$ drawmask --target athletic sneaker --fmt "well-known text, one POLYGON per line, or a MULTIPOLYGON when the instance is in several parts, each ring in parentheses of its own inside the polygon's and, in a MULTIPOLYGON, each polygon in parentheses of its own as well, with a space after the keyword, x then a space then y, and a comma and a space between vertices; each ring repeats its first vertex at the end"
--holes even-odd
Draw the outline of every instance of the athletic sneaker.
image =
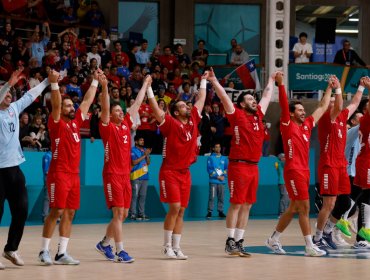
POLYGON ((356 241, 352 247, 354 249, 370 249, 370 244, 366 241, 356 241))
POLYGON ((134 262, 134 258, 130 257, 126 251, 123 250, 121 251, 115 255, 114 262, 121 263, 130 263, 134 262))
POLYGON ((147 221, 151 219, 147 216, 145 215, 137 215, 139 216, 135 219, 140 220, 147 221))
POLYGON ((235 242, 234 238, 230 238, 230 237, 226 240, 225 251, 226 253, 230 255, 239 255, 239 250, 236 246, 236 242, 235 242))
POLYGON ((66 251, 66 253, 59 255, 58 253, 55 255, 54 264, 59 265, 79 265, 81 261, 73 259, 73 257, 71 257, 66 251))
POLYGON ((42 265, 48 266, 53 264, 50 254, 51 253, 47 250, 44 250, 40 252, 38 257, 39 259, 39 263, 42 265))
POLYGON ((5 265, 3 265, 0 261, 0 270, 4 270, 5 269, 5 265))
POLYGON ((370 229, 368 229, 364 227, 362 227, 358 233, 358 235, 365 239, 366 241, 370 242, 370 229))
POLYGON ((316 257, 320 257, 326 255, 326 251, 320 249, 318 246, 314 245, 311 247, 307 247, 306 245, 305 252, 305 256, 316 257))
POLYGON ((206 216, 207 219, 210 219, 212 216, 212 212, 208 212, 206 216))
POLYGON ((248 253, 247 252, 243 244, 244 240, 245 239, 240 239, 239 241, 235 242, 237 248, 239 252, 239 256, 242 257, 249 257, 252 256, 248 253))
POLYGON ((349 221, 342 218, 341 219, 337 221, 336 226, 342 233, 348 237, 352 237, 350 236, 352 235, 349 227, 350 227, 350 225, 349 221))
POLYGON ((279 240, 271 239, 273 238, 269 238, 265 241, 265 245, 273 251, 273 253, 280 255, 285 255, 286 253, 287 252, 283 249, 281 244, 279 240))
POLYGON ((338 228, 334 228, 332 236, 333 240, 333 241, 338 248, 343 248, 350 247, 350 244, 345 241, 342 236, 341 232, 338 228))
POLYGON ((131 215, 130 218, 130 220, 136 220, 136 215, 131 215))
POLYGON ((314 236, 313 238, 313 242, 315 246, 321 250, 325 251, 325 252, 331 249, 332 249, 326 242, 322 237, 319 241, 315 241, 314 236))
POLYGON ((17 251, 4 251, 2 255, 5 258, 9 260, 15 265, 20 266, 24 266, 24 262, 20 256, 17 251))
POLYGON ((326 244, 332 249, 336 250, 337 248, 337 247, 333 241, 332 237, 332 233, 327 234, 327 233, 324 232, 323 235, 323 240, 325 240, 326 244))
POLYGON ((172 248, 173 247, 168 246, 164 246, 162 251, 164 256, 166 257, 164 258, 171 259, 177 259, 177 256, 172 248))
POLYGON ((178 249, 173 249, 173 251, 175 254, 177 259, 180 260, 187 260, 188 258, 188 256, 184 255, 181 249, 182 248, 176 248, 178 249))
POLYGON ((115 256, 112 250, 112 246, 109 245, 105 246, 104 247, 101 241, 95 247, 97 251, 103 255, 104 255, 107 260, 114 261, 115 256))

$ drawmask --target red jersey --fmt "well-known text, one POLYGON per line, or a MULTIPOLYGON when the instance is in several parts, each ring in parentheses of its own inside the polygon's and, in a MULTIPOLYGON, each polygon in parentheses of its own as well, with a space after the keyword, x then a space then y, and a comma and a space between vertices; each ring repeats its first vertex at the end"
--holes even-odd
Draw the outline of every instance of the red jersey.
POLYGON ((338 116, 335 121, 331 121, 330 110, 327 111, 320 119, 318 125, 318 136, 320 144, 320 153, 319 166, 340 167, 347 167, 347 162, 344 151, 345 151, 347 132, 346 123, 348 118, 349 110, 344 108, 338 116))
POLYGON ((131 170, 131 135, 130 131, 133 123, 132 123, 129 112, 127 113, 124 118, 123 122, 118 126, 111 122, 107 125, 103 124, 100 120, 99 125, 99 130, 103 143, 105 152, 104 153, 104 161, 103 174, 129 175, 131 170))
POLYGON ((51 141, 52 159, 50 165, 49 172, 58 172, 79 173, 80 157, 81 153, 80 144, 80 128, 84 120, 82 113, 80 109, 78 109, 75 114, 75 119, 67 122, 61 119, 56 123, 50 114, 48 122, 49 133, 51 141))
POLYGON ((309 170, 309 162, 308 164, 309 156, 310 137, 311 135, 312 129, 315 125, 313 116, 306 118, 302 125, 299 125, 294 122, 290 120, 289 106, 285 88, 282 84, 279 88, 279 101, 281 109, 280 128, 286 160, 284 169, 285 175, 288 170, 309 170))
POLYGON ((176 170, 187 169, 190 165, 196 161, 196 157, 198 152, 197 148, 198 126, 201 119, 198 109, 194 106, 191 112, 191 115, 187 124, 184 124, 175 118, 169 115, 166 115, 164 121, 159 127, 161 132, 164 137, 163 152, 163 160, 162 167, 169 169, 176 170))
POLYGON ((168 72, 173 72, 178 65, 178 62, 176 56, 171 54, 172 55, 162 55, 159 57, 159 61, 162 66, 167 68, 170 71, 168 72))
POLYGON ((264 129, 262 121, 264 115, 261 110, 259 105, 256 113, 251 115, 246 113, 243 109, 240 109, 235 106, 235 111, 231 114, 225 114, 229 122, 233 132, 231 143, 230 153, 229 158, 236 160, 244 160, 252 162, 258 162, 262 154, 262 148, 264 137, 264 129))
POLYGON ((150 123, 152 119, 152 114, 153 112, 150 106, 149 105, 144 103, 145 104, 141 104, 141 105, 138 112, 139 114, 141 123, 139 127, 138 126, 138 130, 156 130, 156 128, 155 123, 150 123))
POLYGON ((370 168, 370 115, 368 111, 366 111, 365 115, 361 118, 360 123, 359 131, 360 143, 361 148, 356 160, 356 166, 361 166, 368 169, 370 168))

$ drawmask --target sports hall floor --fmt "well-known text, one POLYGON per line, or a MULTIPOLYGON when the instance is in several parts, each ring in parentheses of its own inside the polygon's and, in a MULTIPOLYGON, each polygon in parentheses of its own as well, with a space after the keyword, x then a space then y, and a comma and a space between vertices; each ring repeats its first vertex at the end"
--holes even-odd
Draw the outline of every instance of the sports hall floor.
MULTIPOLYGON (((246 231, 246 243, 252 253, 252 258, 229 257, 223 253, 225 238, 225 220, 214 220, 212 221, 190 221, 185 223, 184 233, 182 241, 182 249, 190 258, 185 261, 163 259, 161 253, 162 238, 162 222, 132 222, 124 224, 124 242, 125 248, 136 260, 131 264, 112 263, 105 260, 100 254, 95 251, 94 247, 104 234, 105 224, 81 225, 74 225, 72 236, 69 247, 70 254, 81 261, 80 266, 57 266, 43 267, 38 265, 37 260, 40 244, 41 226, 27 226, 20 248, 20 252, 26 264, 24 267, 17 267, 1 257, 1 262, 7 266, 5 270, 0 271, 0 280, 27 279, 64 280, 83 279, 158 279, 163 280, 174 279, 178 280, 203 279, 282 279, 286 280, 293 279, 360 279, 370 279, 370 250, 356 253, 349 249, 338 252, 332 257, 318 258, 303 257, 303 241, 299 228, 298 221, 294 220, 280 240, 290 254, 286 256, 271 255, 264 246, 264 242, 276 224, 277 220, 251 220, 246 231)), ((8 228, 0 226, 0 245, 4 246, 8 228)), ((56 233, 51 245, 52 256, 55 254, 58 238, 56 233)), ((311 220, 313 226, 315 220, 311 220)))

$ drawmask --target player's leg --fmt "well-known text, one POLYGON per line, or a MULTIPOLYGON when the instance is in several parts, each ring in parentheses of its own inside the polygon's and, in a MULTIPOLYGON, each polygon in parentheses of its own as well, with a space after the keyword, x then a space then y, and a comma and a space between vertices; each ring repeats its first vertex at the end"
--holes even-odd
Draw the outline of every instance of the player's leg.
POLYGON ((9 260, 14 264, 19 266, 23 266, 24 262, 19 255, 17 251, 21 240, 23 235, 24 227, 27 218, 28 212, 28 198, 27 191, 25 185, 25 180, 24 176, 22 172, 18 166, 14 167, 8 168, 7 180, 4 182, 7 183, 5 190, 5 195, 8 201, 11 214, 12 217, 11 222, 9 229, 7 243, 4 248, 3 257, 9 260))
POLYGON ((327 195, 323 194, 323 204, 318 215, 316 228, 316 232, 314 237, 314 241, 317 246, 323 250, 333 249, 337 248, 335 244, 331 239, 331 232, 335 225, 335 222, 333 222, 329 219, 330 215, 334 208, 337 197, 334 195, 327 195), (324 235, 324 228, 327 223, 331 231, 324 235))
POLYGON ((166 258, 176 259, 177 257, 173 250, 172 244, 173 234, 178 216, 181 209, 181 204, 180 202, 177 202, 173 203, 168 203, 169 208, 167 213, 165 217, 163 229, 164 229, 164 242, 163 247, 164 245, 163 254, 164 254, 166 258))

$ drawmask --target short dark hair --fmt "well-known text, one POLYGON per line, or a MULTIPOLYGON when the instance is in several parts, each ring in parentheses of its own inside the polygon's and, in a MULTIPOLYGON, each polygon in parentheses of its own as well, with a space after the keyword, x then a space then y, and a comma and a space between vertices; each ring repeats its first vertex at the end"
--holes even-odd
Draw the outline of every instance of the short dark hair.
POLYGON ((303 32, 302 31, 299 35, 299 38, 304 37, 308 38, 306 37, 308 37, 307 33, 303 32))
POLYGON ((177 104, 179 104, 177 103, 181 101, 179 100, 175 101, 177 100, 173 101, 171 101, 170 106, 170 112, 171 116, 176 117, 175 112, 178 111, 179 111, 178 108, 177 104))
POLYGON ((362 113, 363 113, 364 109, 369 101, 369 100, 370 99, 366 98, 361 100, 359 105, 358 107, 358 111, 362 113))
POLYGON ((358 110, 357 110, 348 118, 347 125, 348 123, 351 127, 352 125, 352 121, 356 116, 358 113, 362 113, 361 114, 363 113, 358 110))
POLYGON ((144 139, 144 137, 139 135, 135 135, 134 138, 134 140, 135 142, 140 140, 141 139, 145 140, 144 139))
POLYGON ((296 108, 296 105, 302 105, 302 102, 298 101, 293 101, 289 103, 289 111, 290 113, 294 113, 296 108))
POLYGON ((148 40, 144 39, 142 39, 141 42, 141 44, 148 43, 148 40))
POLYGON ((198 40, 197 44, 202 43, 205 45, 206 44, 205 40, 201 39, 199 40, 198 40))
POLYGON ((241 105, 240 104, 244 101, 244 97, 247 95, 249 95, 253 96, 253 94, 249 91, 245 91, 241 93, 240 94, 238 97, 236 102, 238 107, 241 108, 241 105))
POLYGON ((113 101, 110 105, 110 112, 112 112, 112 109, 117 106, 121 106, 119 102, 115 101, 113 101))

